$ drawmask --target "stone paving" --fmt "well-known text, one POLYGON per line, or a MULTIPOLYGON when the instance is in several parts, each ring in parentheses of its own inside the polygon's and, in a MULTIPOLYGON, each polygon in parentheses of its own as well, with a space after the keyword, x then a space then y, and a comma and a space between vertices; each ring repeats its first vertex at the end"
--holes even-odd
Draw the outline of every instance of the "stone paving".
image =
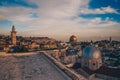
POLYGON ((9 54, 7 54, 1 55, 3 53, 0 53, 0 76, 0 80, 71 80, 71 78, 70 78, 64 73, 60 70, 51 62, 47 59, 44 55, 35 53, 25 53, 27 54, 23 53, 9 54))

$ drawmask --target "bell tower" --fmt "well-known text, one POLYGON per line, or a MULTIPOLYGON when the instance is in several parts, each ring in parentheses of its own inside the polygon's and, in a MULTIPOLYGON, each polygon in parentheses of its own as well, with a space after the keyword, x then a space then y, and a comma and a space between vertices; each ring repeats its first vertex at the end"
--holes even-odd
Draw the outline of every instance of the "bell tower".
POLYGON ((16 45, 16 33, 17 33, 15 29, 15 28, 14 24, 12 27, 11 36, 12 45, 16 45))

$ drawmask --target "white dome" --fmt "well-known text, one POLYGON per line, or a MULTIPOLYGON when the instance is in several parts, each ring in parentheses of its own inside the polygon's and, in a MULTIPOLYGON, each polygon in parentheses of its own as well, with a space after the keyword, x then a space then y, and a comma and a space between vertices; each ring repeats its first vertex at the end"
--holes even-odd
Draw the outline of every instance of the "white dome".
POLYGON ((100 49, 95 48, 97 47, 91 46, 87 46, 83 51, 83 57, 86 58, 101 58, 101 54, 99 50, 100 49))

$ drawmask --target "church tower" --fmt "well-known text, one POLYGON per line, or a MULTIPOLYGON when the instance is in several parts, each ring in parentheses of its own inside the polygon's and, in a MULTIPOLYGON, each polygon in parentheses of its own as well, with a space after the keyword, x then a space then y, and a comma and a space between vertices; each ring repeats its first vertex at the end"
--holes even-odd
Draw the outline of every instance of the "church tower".
POLYGON ((17 33, 15 29, 15 28, 14 24, 12 27, 11 36, 12 45, 16 45, 16 33, 17 33))

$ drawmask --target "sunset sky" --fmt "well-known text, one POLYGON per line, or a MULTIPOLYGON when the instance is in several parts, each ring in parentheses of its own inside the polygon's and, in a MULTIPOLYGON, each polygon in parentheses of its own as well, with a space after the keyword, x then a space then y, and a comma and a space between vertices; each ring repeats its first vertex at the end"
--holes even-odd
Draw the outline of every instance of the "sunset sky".
POLYGON ((68 40, 71 35, 76 35, 78 38, 78 40, 95 40, 107 38, 111 36, 115 39, 120 40, 120 0, 0 0, 0 34, 10 34, 10 32, 12 25, 15 25, 16 27, 17 33, 18 31, 17 35, 26 36, 45 36, 54 38, 60 40, 68 40))

